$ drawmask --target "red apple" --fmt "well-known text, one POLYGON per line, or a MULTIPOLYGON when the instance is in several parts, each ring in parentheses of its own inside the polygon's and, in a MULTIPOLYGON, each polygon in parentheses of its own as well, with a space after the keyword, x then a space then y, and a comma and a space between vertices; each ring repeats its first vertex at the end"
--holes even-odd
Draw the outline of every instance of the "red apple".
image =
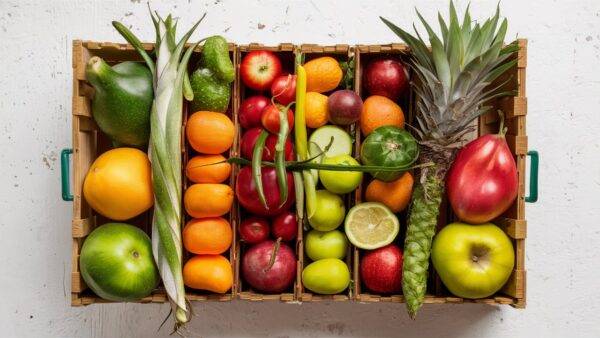
POLYGON ((266 106, 270 104, 270 100, 266 97, 261 95, 256 95, 247 98, 243 100, 240 106, 239 111, 239 121, 243 129, 247 129, 261 126, 261 121, 262 111, 266 106))
POLYGON ((360 273, 362 281, 368 289, 374 292, 385 294, 397 293, 400 292, 402 284, 402 271, 403 257, 400 248, 393 244, 391 244, 375 250, 364 252, 360 262, 360 273))
POLYGON ((277 56, 272 51, 251 51, 244 56, 240 65, 240 73, 243 83, 248 87, 255 90, 268 90, 275 78, 281 74, 282 68, 281 62, 277 56))
POLYGON ((384 58, 380 59, 375 59, 368 64, 364 72, 363 79, 365 87, 370 95, 379 95, 384 96, 394 101, 398 100, 400 96, 408 86, 408 79, 406 70, 402 63, 397 60, 389 58, 384 58))
MULTIPOLYGON (((243 134, 240 148, 242 157, 251 160, 252 158, 254 147, 262 128, 251 128, 243 134)), ((271 134, 267 137, 263 151, 262 161, 274 161, 275 151, 275 147, 278 139, 277 135, 271 134)), ((286 161, 293 161, 295 158, 291 141, 287 138, 285 146, 285 157, 286 161)))
POLYGON ((269 224, 267 220, 263 218, 255 217, 250 217, 244 219, 241 223, 239 229, 240 236, 243 241, 250 244, 260 243, 268 239, 269 235, 269 224))
POLYGON ((297 237, 296 236, 298 231, 298 226, 295 212, 286 211, 276 216, 273 220, 271 231, 272 237, 276 239, 280 238, 284 241, 290 241, 297 237))
POLYGON ((281 104, 286 105, 295 100, 296 84, 296 75, 292 75, 288 74, 279 76, 274 80, 271 86, 271 93, 275 101, 279 102, 281 104))

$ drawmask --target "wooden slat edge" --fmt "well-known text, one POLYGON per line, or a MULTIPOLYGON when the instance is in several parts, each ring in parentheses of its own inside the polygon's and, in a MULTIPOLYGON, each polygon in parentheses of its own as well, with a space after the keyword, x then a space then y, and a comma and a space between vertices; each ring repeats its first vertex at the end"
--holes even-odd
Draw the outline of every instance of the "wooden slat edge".
POLYGON ((500 218, 495 221, 495 224, 504 230, 511 238, 516 239, 525 239, 527 234, 527 220, 519 220, 507 218, 500 218))

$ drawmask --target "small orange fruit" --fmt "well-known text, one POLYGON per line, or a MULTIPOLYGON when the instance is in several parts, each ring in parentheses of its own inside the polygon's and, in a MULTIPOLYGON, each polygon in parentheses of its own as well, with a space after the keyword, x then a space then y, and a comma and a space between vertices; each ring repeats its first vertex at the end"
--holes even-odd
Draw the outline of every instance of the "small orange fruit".
POLYGON ((235 129, 231 119, 222 113, 206 111, 200 111, 191 115, 188 120, 186 126, 186 134, 189 142, 193 149, 201 153, 208 154, 219 154, 225 152, 232 146, 235 133, 235 129))
POLYGON ((318 128, 326 124, 328 120, 328 105, 327 107, 328 100, 328 96, 315 92, 307 92, 306 95, 305 108, 305 112, 306 126, 310 128, 318 128))
POLYGON ((227 162, 221 163, 227 159, 221 155, 198 155, 189 160, 186 166, 186 175, 193 183, 221 183, 230 177, 231 172, 231 165, 227 162))
POLYGON ((374 95, 369 97, 364 101, 360 119, 361 130, 364 135, 367 135, 379 127, 384 126, 391 125, 403 128, 405 119, 404 114, 400 106, 393 101, 383 96, 374 95))
POLYGON ((307 92, 315 91, 316 92, 321 93, 330 91, 338 87, 343 76, 343 72, 337 60, 328 56, 320 57, 309 61, 305 63, 304 68, 306 72, 306 82, 307 80, 306 88, 307 92))
POLYGON ((195 184, 191 186, 185 191, 184 198, 184 205, 187 213, 194 218, 211 217, 216 217, 221 216, 229 212, 231 208, 234 194, 233 191, 229 185, 219 184, 201 183, 203 184, 195 184))
POLYGON ((367 186, 365 199, 370 202, 379 202, 385 204, 392 212, 396 213, 405 209, 408 205, 410 201, 413 189, 414 182, 413 177, 410 172, 405 172, 401 177, 396 180, 390 182, 386 182, 375 179, 367 186))
POLYGON ((191 219, 185 226, 183 230, 183 244, 187 251, 197 254, 220 254, 228 250, 232 241, 232 231, 230 223, 222 217, 210 217, 212 218, 191 219))
POLYGON ((217 293, 226 293, 232 287, 233 281, 233 273, 231 265, 228 259, 220 255, 197 255, 188 260, 183 267, 183 276, 184 284, 191 288, 210 291, 217 293))

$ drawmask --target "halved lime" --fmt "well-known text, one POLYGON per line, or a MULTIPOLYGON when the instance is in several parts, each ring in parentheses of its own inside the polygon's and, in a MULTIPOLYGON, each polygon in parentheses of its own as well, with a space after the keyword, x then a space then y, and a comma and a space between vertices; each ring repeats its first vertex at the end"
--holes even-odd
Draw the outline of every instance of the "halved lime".
POLYGON ((345 232, 350 242, 358 248, 371 250, 379 248, 389 244, 395 239, 399 231, 400 225, 397 217, 388 207, 381 203, 375 202, 365 202, 357 205, 350 209, 345 220, 345 232))
POLYGON ((330 157, 338 155, 351 155, 352 153, 353 141, 349 134, 340 127, 330 125, 326 125, 315 130, 311 135, 309 139, 309 143, 313 143, 317 145, 319 149, 324 150, 331 141, 332 136, 334 138, 330 148, 325 154, 326 157, 330 157))

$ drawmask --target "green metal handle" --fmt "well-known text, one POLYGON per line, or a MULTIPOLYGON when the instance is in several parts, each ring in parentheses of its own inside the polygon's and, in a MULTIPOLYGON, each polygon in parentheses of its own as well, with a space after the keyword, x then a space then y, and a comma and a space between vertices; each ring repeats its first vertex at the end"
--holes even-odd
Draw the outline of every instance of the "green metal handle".
POLYGON ((71 148, 66 148, 61 151, 61 175, 62 199, 65 201, 73 201, 73 195, 71 194, 70 183, 70 171, 69 158, 73 151, 71 148))
POLYGON ((529 186, 529 196, 525 197, 525 202, 533 203, 537 202, 538 198, 538 182, 539 160, 539 153, 533 149, 526 154, 530 157, 530 170, 529 175, 530 179, 529 186))

